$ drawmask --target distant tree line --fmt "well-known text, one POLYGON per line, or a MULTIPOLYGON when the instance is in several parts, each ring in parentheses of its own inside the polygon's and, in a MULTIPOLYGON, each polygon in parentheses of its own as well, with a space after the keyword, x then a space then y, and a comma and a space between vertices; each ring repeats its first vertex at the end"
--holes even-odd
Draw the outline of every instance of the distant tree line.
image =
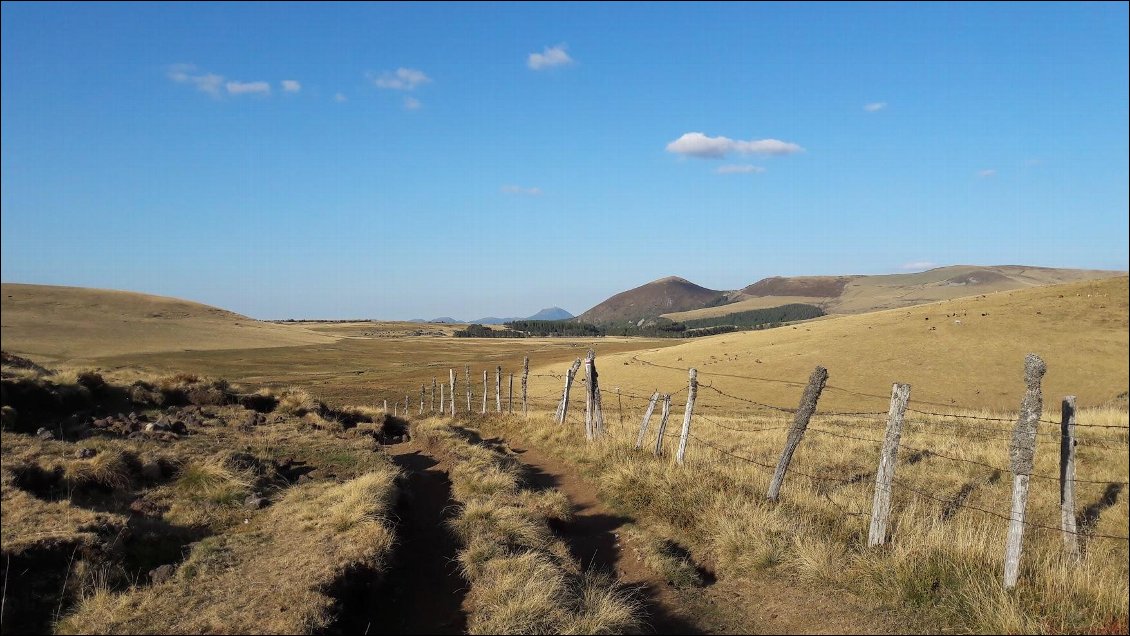
POLYGON ((739 312, 722 316, 677 322, 662 318, 645 325, 627 322, 599 326, 583 322, 568 320, 519 320, 506 323, 503 329, 494 329, 476 324, 454 332, 455 337, 499 338, 628 336, 660 338, 692 338, 744 330, 754 330, 778 327, 790 322, 815 318, 826 314, 820 307, 803 304, 790 304, 777 307, 739 312))

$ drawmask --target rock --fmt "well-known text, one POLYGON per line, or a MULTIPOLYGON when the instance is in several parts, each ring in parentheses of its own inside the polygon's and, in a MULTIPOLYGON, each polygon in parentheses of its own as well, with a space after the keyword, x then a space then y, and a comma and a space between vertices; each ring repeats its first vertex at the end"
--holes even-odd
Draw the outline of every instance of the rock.
POLYGON ((36 437, 42 440, 51 440, 55 439, 54 433, 44 427, 40 427, 36 432, 36 437))
POLYGON ((176 571, 174 566, 167 564, 153 569, 149 573, 150 580, 153 585, 159 585, 171 579, 176 571))
POLYGON ((161 429, 157 428, 161 423, 150 423, 145 425, 144 430, 147 432, 153 432, 161 429))
POLYGON ((93 457, 97 454, 97 450, 93 448, 86 447, 82 447, 75 451, 75 457, 78 459, 88 459, 93 457))
POLYGON ((158 462, 154 461, 149 461, 142 464, 140 472, 144 480, 151 482, 159 482, 163 477, 163 472, 158 462))
POLYGON ((188 429, 186 425, 183 421, 178 420, 169 425, 168 430, 179 435, 185 435, 188 433, 188 429))
POLYGON ((0 408, 0 425, 6 427, 13 426, 17 419, 17 412, 13 407, 6 405, 0 408))
POLYGON ((268 502, 266 499, 256 494, 252 494, 245 499, 244 504, 247 508, 256 510, 264 508, 268 502))

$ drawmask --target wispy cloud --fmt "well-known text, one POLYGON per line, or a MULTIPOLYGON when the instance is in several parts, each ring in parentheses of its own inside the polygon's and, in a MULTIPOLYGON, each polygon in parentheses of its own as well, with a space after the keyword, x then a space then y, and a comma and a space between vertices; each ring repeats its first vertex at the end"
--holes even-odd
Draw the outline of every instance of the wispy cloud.
POLYGON ((516 185, 505 185, 500 188, 501 193, 509 194, 533 196, 537 196, 542 194, 542 190, 537 187, 523 187, 516 185))
POLYGON ((224 80, 223 76, 212 73, 199 72, 193 64, 173 64, 168 71, 168 77, 175 82, 193 85, 196 89, 215 97, 219 97, 224 80))
POLYGON ((732 164, 719 167, 714 171, 719 174, 756 174, 763 173, 767 170, 763 167, 746 164, 739 165, 737 164, 732 164))
POLYGON ((901 267, 902 270, 915 271, 921 271, 931 269, 938 267, 938 264, 930 261, 916 261, 903 264, 901 267))
POLYGON ((245 82, 237 81, 229 81, 224 85, 228 93, 233 95, 248 94, 270 94, 270 86, 268 82, 264 81, 245 82))
POLYGON ((885 102, 873 102, 867 104, 863 106, 863 109, 868 112, 876 112, 882 110, 886 108, 888 104, 885 102))
POLYGON ((674 153, 699 158, 722 158, 732 153, 745 154, 785 155, 802 152, 803 148, 797 144, 774 139, 748 140, 734 140, 723 136, 709 137, 700 132, 690 132, 667 144, 666 151, 674 153))
POLYGON ((334 100, 339 103, 349 101, 345 94, 339 92, 334 95, 334 100))
POLYGON ((296 80, 282 80, 281 83, 282 89, 286 92, 298 93, 301 89, 301 83, 296 80))
POLYGON ((410 96, 406 96, 403 101, 403 105, 404 109, 409 110, 417 110, 422 107, 422 103, 417 99, 410 96))
POLYGON ((385 71, 375 78, 372 78, 376 86, 383 89, 410 91, 423 84, 430 83, 432 80, 424 72, 417 69, 413 69, 401 67, 394 71, 385 71))
POLYGON ((997 169, 985 169, 978 171, 977 175, 982 178, 987 178, 995 176, 997 173, 997 169))
POLYGON ((574 61, 567 53, 565 44, 561 44, 553 47, 545 47, 542 53, 529 53, 527 61, 527 65, 530 69, 537 70, 572 64, 574 61))

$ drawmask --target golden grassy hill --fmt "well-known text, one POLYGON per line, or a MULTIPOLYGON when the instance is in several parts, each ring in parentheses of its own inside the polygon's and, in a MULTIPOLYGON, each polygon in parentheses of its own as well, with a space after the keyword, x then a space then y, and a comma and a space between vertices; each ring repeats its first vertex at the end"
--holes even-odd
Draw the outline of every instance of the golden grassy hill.
MULTIPOLYGON (((1023 358, 1029 351, 1041 354, 1049 366, 1043 384, 1049 412, 1057 411, 1061 396, 1077 394, 1081 406, 1103 404, 1126 392, 1128 385, 1128 277, 1120 277, 980 295, 894 310, 828 318, 791 327, 720 335, 690 341, 670 348, 609 356, 600 361, 601 385, 647 394, 656 389, 675 392, 686 385, 687 372, 650 365, 699 369, 700 381, 740 397, 795 408, 804 382, 816 364, 830 369, 829 388, 821 399, 821 409, 886 411, 892 382, 912 383, 911 404, 1016 410, 1023 393, 1023 358)), ((706 388, 699 392, 702 404, 740 406, 706 388)))
POLYGON ((127 353, 151 353, 172 351, 261 348, 335 342, 337 338, 296 326, 262 322, 228 311, 197 303, 172 298, 129 292, 70 287, 4 283, 0 288, 3 346, 6 351, 33 356, 42 361, 63 362, 127 353))
POLYGON ((774 307, 792 303, 814 304, 833 314, 854 314, 904 307, 974 295, 1117 276, 1121 272, 1017 266, 971 266, 962 265, 938 268, 918 273, 870 276, 780 277, 767 278, 731 294, 732 304, 662 314, 668 319, 679 321, 720 316, 741 311, 774 307))

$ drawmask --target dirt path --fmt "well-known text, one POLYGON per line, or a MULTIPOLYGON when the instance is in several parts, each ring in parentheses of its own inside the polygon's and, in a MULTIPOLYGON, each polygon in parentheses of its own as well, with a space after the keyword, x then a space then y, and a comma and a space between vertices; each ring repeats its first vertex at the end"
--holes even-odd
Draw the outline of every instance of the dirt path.
POLYGON ((651 634, 741 633, 750 634, 836 634, 845 633, 876 634, 899 633, 886 618, 861 607, 847 595, 805 587, 767 574, 756 580, 710 582, 703 589, 677 590, 637 560, 628 540, 621 541, 619 529, 633 520, 614 514, 598 500, 596 487, 582 478, 569 466, 519 440, 494 438, 487 443, 506 444, 528 468, 532 486, 557 488, 568 496, 574 507, 574 520, 555 528, 585 566, 605 567, 614 571, 623 583, 640 587, 651 634))
MULTIPOLYGON (((405 498, 397 510, 400 520, 397 535, 396 561, 372 600, 372 614, 366 617, 369 634, 463 634, 466 629, 466 616, 462 608, 467 586, 458 572, 456 558, 458 545, 453 535, 447 530, 446 522, 455 511, 447 465, 424 451, 413 442, 383 447, 406 475, 405 498)), ((358 624, 358 632, 367 626, 358 624)))

